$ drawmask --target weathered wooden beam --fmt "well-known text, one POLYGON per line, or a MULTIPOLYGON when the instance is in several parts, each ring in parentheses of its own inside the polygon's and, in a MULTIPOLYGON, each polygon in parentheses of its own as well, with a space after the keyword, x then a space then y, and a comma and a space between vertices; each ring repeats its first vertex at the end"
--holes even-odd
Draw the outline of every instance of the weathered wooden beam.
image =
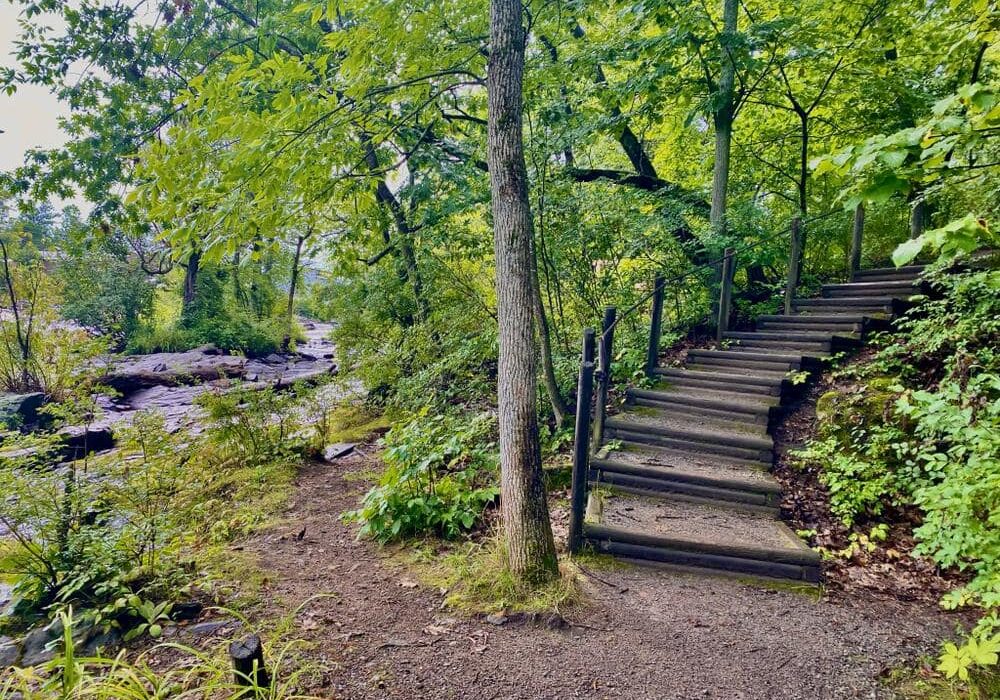
POLYGON ((608 394, 612 377, 611 368, 611 361, 613 350, 613 339, 617 313, 616 307, 610 306, 605 308, 602 324, 602 332, 598 349, 598 360, 597 375, 598 383, 592 444, 592 451, 596 452, 600 447, 603 441, 604 425, 606 415, 608 394))
POLYGON ((854 214, 852 236, 852 240, 850 252, 848 281, 852 281, 855 275, 860 271, 865 217, 865 209, 863 203, 858 203, 855 209, 854 214))
POLYGON ((578 552, 582 543, 583 524, 587 498, 587 481, 589 474, 589 461, 591 418, 591 403, 593 392, 595 330, 587 328, 583 334, 582 359, 578 381, 574 441, 574 450, 571 486, 571 507, 567 547, 571 553, 578 552))
POLYGON ((654 278, 654 287, 652 299, 651 320, 646 362, 646 375, 652 378, 658 362, 661 334, 663 303, 665 281, 662 276, 658 275, 654 278))
POLYGON ((791 227, 789 259, 784 304, 784 315, 791 315, 793 302, 799 280, 801 256, 801 221, 800 217, 794 217, 791 227))
POLYGON ((720 342, 723 338, 724 333, 728 331, 731 312, 731 304, 733 280, 735 268, 735 251, 731 248, 726 248, 723 260, 718 311, 716 340, 720 342))

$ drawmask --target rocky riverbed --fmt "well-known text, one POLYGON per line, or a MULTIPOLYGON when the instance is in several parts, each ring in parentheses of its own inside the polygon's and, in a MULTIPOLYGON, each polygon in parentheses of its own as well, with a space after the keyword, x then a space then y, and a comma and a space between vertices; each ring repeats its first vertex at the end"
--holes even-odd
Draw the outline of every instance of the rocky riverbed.
POLYGON ((252 388, 283 387, 302 381, 316 380, 336 372, 333 343, 328 339, 333 326, 318 322, 303 322, 305 339, 297 344, 295 353, 272 354, 262 358, 251 358, 223 353, 213 346, 205 346, 184 352, 112 357, 101 362, 99 369, 100 383, 119 392, 115 398, 99 397, 102 414, 93 424, 65 429, 68 439, 73 448, 97 451, 113 447, 113 431, 118 424, 132 420, 139 411, 156 411, 163 416, 168 430, 191 429, 197 432, 199 409, 194 401, 204 392, 239 385, 252 388))

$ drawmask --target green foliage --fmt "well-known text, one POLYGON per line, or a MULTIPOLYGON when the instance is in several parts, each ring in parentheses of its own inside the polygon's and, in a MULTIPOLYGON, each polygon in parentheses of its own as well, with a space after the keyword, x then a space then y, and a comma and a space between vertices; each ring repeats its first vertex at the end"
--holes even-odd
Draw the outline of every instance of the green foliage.
POLYGON ((124 651, 114 658, 78 656, 74 636, 77 621, 71 607, 58 615, 64 629, 60 653, 41 667, 0 669, 0 697, 28 700, 81 700, 86 697, 101 700, 161 700, 165 698, 180 700, 197 700, 209 697, 221 700, 237 700, 252 696, 261 700, 311 700, 313 696, 304 695, 297 689, 316 670, 307 664, 300 664, 295 668, 287 668, 300 642, 295 640, 279 641, 265 649, 268 676, 275 681, 268 687, 260 687, 253 678, 235 679, 226 650, 229 642, 225 640, 215 649, 197 649, 177 644, 162 644, 142 652, 134 659, 127 659, 124 651), (183 662, 166 669, 156 662, 156 655, 165 652, 180 656, 183 662))
POLYGON ((63 322, 58 313, 62 290, 56 279, 48 273, 42 255, 22 231, 0 231, 0 297, 3 307, 8 310, 0 318, 0 389, 16 393, 40 391, 59 400, 79 381, 79 374, 86 362, 104 349, 104 343, 99 339, 94 339, 81 329, 72 327, 63 322))
MULTIPOLYGON (((304 391, 279 393, 272 390, 235 390, 230 393, 204 394, 201 400, 206 416, 202 435, 167 431, 161 415, 142 413, 117 432, 118 449, 107 454, 83 458, 57 469, 62 444, 56 433, 7 434, 0 452, 0 477, 8 488, 0 523, 14 540, 0 561, 0 574, 15 576, 19 613, 28 617, 74 605, 98 625, 123 628, 130 635, 157 636, 171 601, 198 579, 187 563, 192 555, 211 544, 226 542, 264 525, 282 504, 311 436, 299 417, 310 414, 314 401, 304 391)), ((61 419, 78 426, 82 416, 95 414, 90 398, 83 406, 57 406, 61 419)))
POLYGON ((848 375, 857 382, 851 391, 826 395, 819 402, 820 434, 799 456, 822 466, 821 479, 828 487, 833 511, 850 527, 889 516, 889 508, 917 508, 922 522, 913 530, 918 542, 915 553, 930 558, 939 566, 969 571, 971 582, 942 601, 946 607, 977 605, 987 612, 964 646, 947 645, 941 661, 941 671, 965 680, 972 667, 990 665, 996 660, 989 652, 1000 630, 996 611, 1000 606, 1000 523, 994 515, 1000 512, 1000 358, 1000 274, 994 268, 932 277, 939 297, 924 302, 900 323, 903 334, 884 347, 871 363, 848 375))
POLYGON ((492 439, 495 418, 486 414, 471 419, 461 414, 434 413, 427 409, 417 414, 408 424, 397 426, 386 435, 384 458, 386 466, 376 485, 363 498, 361 509, 345 514, 347 521, 361 523, 361 534, 383 542, 423 534, 432 534, 451 539, 476 527, 486 509, 498 495, 496 465, 492 439))
MULTIPOLYGON (((223 350, 241 352, 253 357, 263 356, 280 350, 286 323, 277 312, 272 292, 256 292, 253 301, 248 297, 244 304, 234 297, 232 286, 232 274, 223 269, 202 269, 198 278, 196 295, 192 303, 185 308, 177 321, 164 326, 152 322, 141 325, 129 343, 128 350, 133 353, 176 352, 211 343, 223 350)), ((271 288, 269 283, 251 285, 256 290, 271 288)))
POLYGON ((127 343, 138 330, 142 320, 151 321, 155 287, 147 274, 120 249, 116 250, 110 246, 71 249, 61 258, 57 267, 57 276, 63 291, 60 306, 60 314, 84 327, 111 337, 119 346, 127 343))

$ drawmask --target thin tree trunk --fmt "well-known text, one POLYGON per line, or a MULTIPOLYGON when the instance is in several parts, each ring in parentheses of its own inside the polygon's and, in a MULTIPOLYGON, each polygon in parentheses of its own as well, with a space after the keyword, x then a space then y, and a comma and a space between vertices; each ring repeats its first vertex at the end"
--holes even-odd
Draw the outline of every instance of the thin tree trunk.
POLYGON ((734 112, 735 62, 732 55, 731 45, 738 28, 738 0, 723 0, 723 35, 725 39, 721 48, 723 57, 718 90, 718 105, 714 113, 715 139, 715 150, 710 220, 715 233, 723 233, 726 226, 727 197, 734 112))
POLYGON ((499 328, 498 405, 501 473, 501 506, 503 530, 509 568, 518 579, 537 584, 558 576, 558 565, 549 517, 541 465, 536 403, 536 370, 533 328, 531 257, 532 251, 532 226, 522 136, 522 87, 524 63, 525 33, 521 23, 521 0, 490 0, 490 56, 488 70, 488 159, 490 172, 496 265, 496 282, 499 328))
POLYGON ((544 385, 551 405, 556 426, 560 427, 565 423, 568 412, 565 402, 560 392, 553 365, 551 337, 547 316, 542 299, 538 271, 537 255, 533 244, 531 259, 531 276, 533 309, 542 360, 544 385))
POLYGON ((286 352, 290 349, 294 316, 294 307, 296 291, 299 274, 302 247, 309 234, 297 236, 291 271, 291 276, 287 301, 286 312, 286 325, 285 334, 282 343, 282 349, 286 352))
POLYGON ((798 203, 799 209, 798 216, 800 220, 799 257, 798 263, 799 279, 801 279, 804 269, 804 264, 806 253, 806 241, 808 230, 806 222, 808 199, 808 179, 809 175, 808 166, 809 142, 809 112, 799 109, 797 113, 800 119, 801 131, 798 188, 798 203))
POLYGON ((197 284, 200 267, 201 252, 195 249, 189 257, 185 267, 185 273, 183 289, 182 308, 182 312, 190 310, 197 297, 197 284))

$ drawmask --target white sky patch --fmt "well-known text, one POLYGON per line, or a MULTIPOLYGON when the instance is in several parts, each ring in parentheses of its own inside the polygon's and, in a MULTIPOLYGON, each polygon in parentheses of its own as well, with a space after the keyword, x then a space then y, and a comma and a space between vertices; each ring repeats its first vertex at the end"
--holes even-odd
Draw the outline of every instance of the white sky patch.
MULTIPOLYGON (((33 148, 51 148, 61 146, 68 138, 58 126, 59 117, 68 115, 68 107, 61 103, 45 86, 21 85, 12 97, 0 92, 0 141, 0 171, 10 171, 23 164, 25 152, 33 148)), ((13 5, 6 1, 0 0, 0 64, 6 67, 17 65, 13 55, 15 48, 14 43, 19 31, 18 19, 21 11, 20 5, 13 5)), ((85 213, 91 207, 80 198, 66 201, 52 201, 58 207, 71 203, 78 205, 85 213)), ((54 15, 45 15, 45 21, 50 26, 57 26, 54 15)))

